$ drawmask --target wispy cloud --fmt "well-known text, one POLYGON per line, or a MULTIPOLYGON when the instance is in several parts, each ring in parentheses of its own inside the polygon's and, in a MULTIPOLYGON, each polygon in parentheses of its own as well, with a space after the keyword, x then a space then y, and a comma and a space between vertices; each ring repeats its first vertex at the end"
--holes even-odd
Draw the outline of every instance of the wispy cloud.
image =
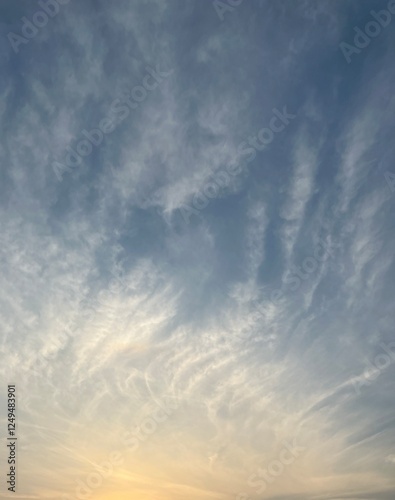
MULTIPOLYGON (((81 481, 100 499, 129 497, 131 493, 142 499, 235 499, 239 493, 253 499, 394 499, 394 408, 392 389, 395 365, 381 346, 393 346, 393 284, 394 270, 393 195, 385 180, 385 172, 394 172, 392 130, 394 106, 392 57, 393 29, 386 29, 347 65, 338 45, 354 28, 368 23, 371 6, 363 2, 230 2, 221 23, 211 2, 149 0, 133 4, 122 2, 111 5, 100 0, 96 4, 68 2, 16 55, 6 36, 17 29, 23 16, 32 19, 40 4, 22 3, 0 7, 4 21, 0 87, 2 124, 0 204, 0 259, 1 377, 17 385, 19 429, 18 498, 74 498, 81 481), (59 182, 51 165, 99 126, 115 99, 129 99, 129 115, 109 134, 95 132, 90 153, 59 182), (115 450, 123 456, 95 489, 93 475, 115 450), (143 84, 154 84, 147 67, 174 71, 149 93, 143 84), (285 442, 306 448, 289 467, 283 464, 285 442), (177 401, 177 410, 163 418, 157 407, 167 400, 177 401), (131 454, 125 445, 126 433, 136 449, 131 454), (183 212, 189 205, 194 211, 186 224, 183 212)), ((378 12, 389 4, 380 0, 373 6, 378 12)))

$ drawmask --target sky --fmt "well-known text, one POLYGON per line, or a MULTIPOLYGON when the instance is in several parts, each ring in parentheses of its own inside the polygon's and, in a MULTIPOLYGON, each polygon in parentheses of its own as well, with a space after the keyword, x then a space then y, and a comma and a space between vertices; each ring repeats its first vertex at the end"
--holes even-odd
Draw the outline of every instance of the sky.
POLYGON ((395 2, 376 0, 63 0, 21 1, 3 0, 0 6, 0 165, 0 374, 1 498, 53 500, 392 500, 395 496, 395 458, 394 219, 395 209, 394 82, 395 2), (17 401, 17 481, 15 494, 7 486, 7 384, 15 384, 17 401))

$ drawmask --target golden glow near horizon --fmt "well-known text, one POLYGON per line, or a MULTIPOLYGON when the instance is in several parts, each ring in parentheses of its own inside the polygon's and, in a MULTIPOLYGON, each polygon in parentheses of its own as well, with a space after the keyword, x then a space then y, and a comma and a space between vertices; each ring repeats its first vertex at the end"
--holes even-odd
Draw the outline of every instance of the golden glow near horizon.
MULTIPOLYGON (((83 336, 74 339, 81 343, 78 352, 84 356, 85 377, 77 381, 65 380, 61 369, 57 375, 68 388, 67 395, 55 390, 55 374, 52 380, 53 398, 42 401, 27 394, 21 405, 29 416, 29 424, 22 427, 32 430, 23 437, 39 450, 35 464, 29 464, 29 477, 34 477, 43 498, 50 498, 59 480, 67 493, 63 498, 122 499, 132 494, 141 499, 249 499, 272 498, 278 495, 318 495, 322 492, 367 491, 379 478, 379 474, 356 471, 339 475, 333 470, 339 459, 361 461, 358 447, 344 448, 346 435, 327 435, 327 413, 310 411, 330 397, 331 393, 301 398, 299 391, 303 390, 303 369, 295 363, 293 375, 268 358, 263 368, 259 363, 239 369, 240 344, 229 340, 215 328, 190 338, 183 329, 175 333, 175 339, 152 343, 146 341, 147 348, 137 355, 147 358, 146 371, 129 367, 129 358, 117 351, 117 361, 111 360, 111 371, 105 372, 109 352, 106 345, 90 344, 97 332, 86 325, 83 336), (106 377, 95 375, 100 359, 106 377), (89 383, 90 396, 82 399, 84 385, 89 383), (199 345, 206 332, 205 350, 199 354, 199 345), (293 392, 283 393, 293 377, 293 392), (96 354, 88 357, 87 350, 96 354)), ((51 386, 42 379, 38 379, 35 393, 50 394, 51 386)), ((124 324, 121 311, 124 298, 117 297, 118 325, 124 324)), ((115 338, 126 334, 118 326, 111 331, 115 338)), ((141 331, 145 330, 144 312, 140 305, 141 331)), ((159 323, 150 317, 154 331, 159 323)), ((135 329, 139 332, 140 325, 134 318, 135 329)), ((160 304, 155 305, 161 317, 160 304)))

